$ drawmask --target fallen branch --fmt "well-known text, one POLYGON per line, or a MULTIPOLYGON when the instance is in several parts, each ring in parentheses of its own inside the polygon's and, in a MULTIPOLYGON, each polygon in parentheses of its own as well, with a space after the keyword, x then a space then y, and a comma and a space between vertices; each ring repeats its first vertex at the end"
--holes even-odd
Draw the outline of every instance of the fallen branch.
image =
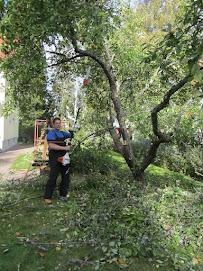
POLYGON ((30 198, 26 198, 22 200, 18 201, 17 200, 13 203, 3 205, 5 206, 12 206, 20 203, 25 201, 39 198, 43 198, 42 194, 41 196, 32 197, 30 198))
POLYGON ((81 265, 81 266, 96 265, 96 262, 82 261, 84 260, 74 259, 70 259, 69 262, 72 263, 76 263, 81 265))
MULTIPOLYGON (((25 209, 28 208, 33 209, 37 207, 43 208, 42 207, 42 205, 38 205, 34 206, 25 206, 21 208, 17 209, 16 209, 13 211, 6 213, 0 215, 0 217, 3 217, 14 213, 23 210, 21 209, 25 209)), ((56 207, 52 206, 52 209, 56 209, 56 207)))
POLYGON ((38 249, 42 251, 46 251, 47 253, 48 250, 40 245, 40 244, 35 243, 35 242, 28 239, 25 241, 33 246, 37 247, 38 249))

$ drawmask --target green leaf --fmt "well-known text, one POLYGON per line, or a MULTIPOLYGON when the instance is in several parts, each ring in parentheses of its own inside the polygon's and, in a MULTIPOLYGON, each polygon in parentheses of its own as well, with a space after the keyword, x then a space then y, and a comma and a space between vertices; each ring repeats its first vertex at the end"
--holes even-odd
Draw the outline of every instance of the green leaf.
POLYGON ((69 228, 63 228, 59 230, 62 232, 66 232, 69 228))
POLYGON ((109 244, 109 246, 113 247, 114 245, 115 247, 115 242, 113 241, 112 240, 109 244))
POLYGON ((200 70, 200 68, 199 64, 197 64, 195 63, 192 67, 191 72, 194 74, 200 70))
POLYGON ((201 82, 203 77, 203 71, 199 70, 194 74, 194 79, 199 82, 201 82))
POLYGON ((163 264, 163 261, 159 260, 157 260, 157 263, 162 264, 163 264))
POLYGON ((108 248, 106 247, 102 247, 103 252, 107 252, 108 248))

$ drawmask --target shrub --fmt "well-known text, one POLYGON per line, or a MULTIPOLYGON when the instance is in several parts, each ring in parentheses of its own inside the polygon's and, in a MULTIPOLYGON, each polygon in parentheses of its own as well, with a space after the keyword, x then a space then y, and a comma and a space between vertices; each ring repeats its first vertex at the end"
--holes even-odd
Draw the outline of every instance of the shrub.
POLYGON ((93 172, 99 172, 103 174, 110 171, 109 170, 110 168, 117 167, 112 161, 111 157, 108 155, 107 151, 100 151, 93 147, 91 148, 81 147, 83 148, 78 149, 74 151, 73 152, 70 157, 71 159, 71 171, 76 172, 90 173, 93 172))
POLYGON ((159 149, 157 153, 157 157, 155 159, 153 164, 157 165, 164 168, 177 172, 181 172, 190 175, 190 176, 200 180, 203 174, 202 165, 202 161, 203 159, 201 146, 197 146, 193 147, 189 145, 185 145, 184 150, 184 151, 179 150, 178 146, 176 145, 166 145, 162 144, 159 149))

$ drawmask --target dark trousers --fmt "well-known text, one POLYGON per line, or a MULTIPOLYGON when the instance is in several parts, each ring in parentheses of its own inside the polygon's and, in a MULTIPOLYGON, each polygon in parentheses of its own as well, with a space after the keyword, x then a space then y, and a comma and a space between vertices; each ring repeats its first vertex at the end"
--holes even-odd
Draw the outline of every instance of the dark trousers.
POLYGON ((57 161, 58 157, 62 156, 65 154, 54 152, 49 154, 50 171, 50 175, 45 188, 44 197, 46 199, 51 199, 56 185, 56 183, 59 173, 61 173, 62 177, 62 179, 60 185, 60 196, 61 196, 65 197, 67 194, 69 186, 69 165, 63 166, 62 163, 61 163, 57 161))

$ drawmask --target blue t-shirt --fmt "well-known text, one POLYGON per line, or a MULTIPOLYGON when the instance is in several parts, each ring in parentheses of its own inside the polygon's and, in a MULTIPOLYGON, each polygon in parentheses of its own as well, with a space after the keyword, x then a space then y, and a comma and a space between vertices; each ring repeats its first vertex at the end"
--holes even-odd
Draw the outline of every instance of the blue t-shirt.
MULTIPOLYGON (((53 141, 56 140, 58 136, 58 138, 64 138, 65 136, 65 139, 70 138, 70 133, 65 132, 63 131, 64 132, 60 131, 52 130, 47 134, 47 140, 49 144, 49 141, 53 141)), ((50 146, 49 149, 50 151, 50 146)), ((53 143, 55 142, 51 142, 53 143)))

